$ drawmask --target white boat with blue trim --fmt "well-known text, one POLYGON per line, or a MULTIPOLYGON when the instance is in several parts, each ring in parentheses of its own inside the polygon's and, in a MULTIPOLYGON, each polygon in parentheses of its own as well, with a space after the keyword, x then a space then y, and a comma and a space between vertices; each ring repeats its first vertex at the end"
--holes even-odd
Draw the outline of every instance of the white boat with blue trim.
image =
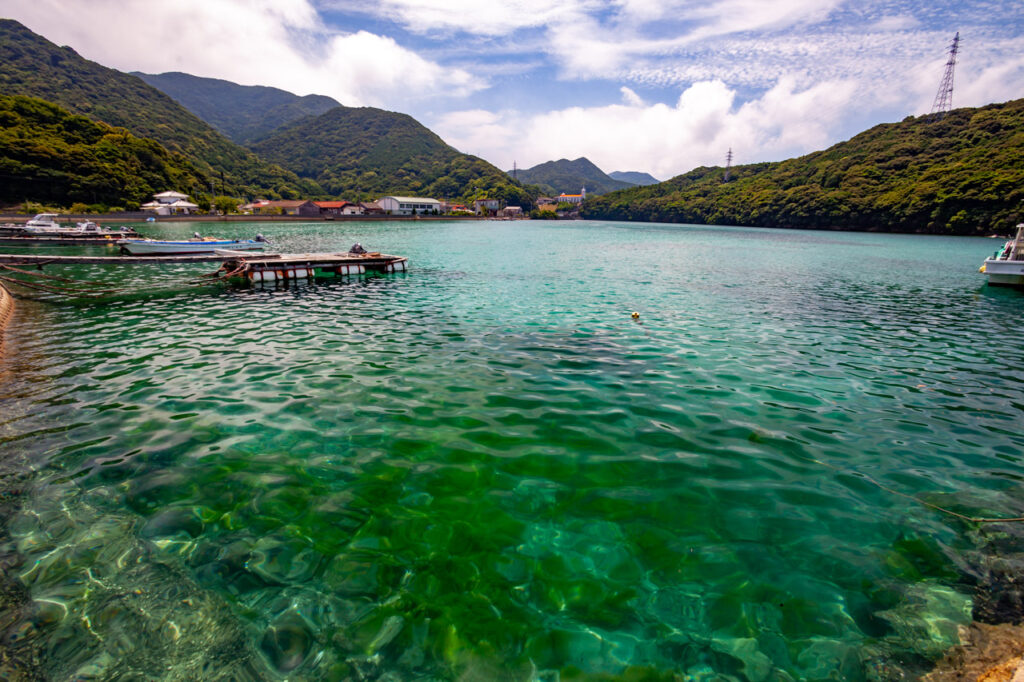
POLYGON ((986 274, 990 285, 1014 286, 1024 287, 1024 223, 1017 225, 1017 234, 1012 240, 1006 242, 1002 249, 994 253, 991 258, 986 259, 979 272, 986 274))
POLYGON ((267 241, 261 234, 251 240, 220 240, 213 238, 205 238, 197 237, 187 240, 120 239, 117 243, 123 252, 132 255, 177 255, 213 253, 220 250, 239 251, 262 251, 267 245, 267 241))

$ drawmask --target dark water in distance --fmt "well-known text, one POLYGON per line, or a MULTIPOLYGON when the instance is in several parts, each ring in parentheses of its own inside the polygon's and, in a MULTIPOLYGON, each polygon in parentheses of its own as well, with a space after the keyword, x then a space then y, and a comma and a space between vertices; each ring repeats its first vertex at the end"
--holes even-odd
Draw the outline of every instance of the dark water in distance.
POLYGON ((1024 294, 986 287, 976 267, 998 244, 982 239, 609 223, 318 223, 144 226, 159 236, 267 234, 282 252, 335 250, 353 244, 410 257, 411 271, 265 289, 187 283, 210 266, 67 269, 64 273, 134 289, 95 300, 21 300, 0 372, 0 443, 7 574, 29 590, 20 611, 7 608, 9 652, 38 652, 43 672, 54 678, 198 679, 565 680, 680 675, 689 680, 875 680, 917 675, 953 643, 975 604, 970 575, 984 559, 978 529, 904 495, 974 516, 1022 516, 1024 294))

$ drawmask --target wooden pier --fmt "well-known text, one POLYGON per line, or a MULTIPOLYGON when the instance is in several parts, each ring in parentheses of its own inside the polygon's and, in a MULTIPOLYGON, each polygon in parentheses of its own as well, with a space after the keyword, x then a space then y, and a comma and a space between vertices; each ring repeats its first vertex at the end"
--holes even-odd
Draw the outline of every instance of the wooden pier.
POLYGON ((44 266, 93 264, 102 265, 143 265, 207 263, 222 263, 217 275, 228 278, 244 278, 256 282, 284 281, 322 276, 338 276, 377 272, 405 272, 408 258, 400 256, 372 252, 363 254, 342 253, 286 254, 251 254, 247 253, 227 254, 155 255, 77 256, 30 254, 0 254, 0 264, 31 266, 41 270, 44 266))
POLYGON ((0 245, 17 246, 76 246, 83 245, 106 246, 116 246, 117 240, 127 238, 139 238, 125 235, 115 235, 89 236, 85 235, 73 236, 7 236, 0 234, 0 245))

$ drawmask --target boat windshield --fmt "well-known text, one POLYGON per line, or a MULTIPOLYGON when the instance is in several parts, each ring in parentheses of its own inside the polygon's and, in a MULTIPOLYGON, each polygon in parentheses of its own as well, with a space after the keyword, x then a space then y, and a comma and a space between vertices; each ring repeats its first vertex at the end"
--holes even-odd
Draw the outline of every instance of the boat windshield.
POLYGON ((1007 244, 1006 253, 1006 260, 1024 260, 1024 223, 1017 224, 1017 233, 1014 239, 1007 244))

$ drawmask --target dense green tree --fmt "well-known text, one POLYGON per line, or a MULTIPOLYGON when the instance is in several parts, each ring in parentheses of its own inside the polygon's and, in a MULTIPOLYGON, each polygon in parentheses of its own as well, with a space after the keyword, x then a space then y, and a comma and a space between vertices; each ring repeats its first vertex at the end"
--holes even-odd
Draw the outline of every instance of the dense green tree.
POLYGON ((224 80, 200 77, 178 72, 147 74, 136 72, 132 74, 171 97, 190 111, 238 144, 246 144, 266 136, 279 127, 305 117, 319 115, 339 105, 334 99, 320 95, 299 96, 280 89, 263 86, 245 86, 224 80))
POLYGON ((349 197, 359 194, 377 197, 390 194, 467 200, 484 196, 529 209, 540 188, 523 186, 489 163, 476 157, 460 153, 408 115, 371 108, 337 107, 317 117, 309 117, 282 128, 269 137, 254 144, 253 149, 262 156, 318 183, 331 195, 349 197))
POLYGON ((585 187, 589 196, 596 196, 610 191, 631 187, 638 183, 619 180, 611 177, 585 157, 581 157, 572 161, 565 159, 543 163, 528 169, 520 169, 515 173, 521 182, 536 184, 547 194, 555 195, 559 193, 577 194, 585 187))
MULTIPOLYGON (((69 47, 59 47, 14 20, 0 19, 0 94, 36 97, 56 104, 73 113, 126 130, 137 137, 154 140, 168 150, 185 155, 208 179, 225 183, 224 192, 245 196, 264 195, 271 198, 320 193, 320 188, 308 180, 300 180, 294 173, 264 161, 250 151, 232 142, 171 98, 138 78, 84 59, 69 47)), ((197 186, 209 188, 209 181, 197 186)))
POLYGON ((19 203, 27 200, 64 205, 75 202, 74 212, 94 212, 98 205, 136 206, 156 192, 203 185, 206 177, 181 153, 172 153, 153 140, 139 138, 126 131, 73 114, 51 103, 30 97, 0 95, 0 202, 19 203))
POLYGON ((215 196, 213 204, 218 211, 224 214, 233 213, 237 212, 239 206, 244 202, 237 198, 226 196, 215 196))
POLYGON ((586 218, 803 228, 968 234, 1006 233, 1024 219, 1024 99, 984 107, 953 110, 940 120, 910 117, 899 123, 879 125, 829 149, 777 163, 762 163, 733 167, 728 183, 721 168, 699 168, 660 184, 623 190, 587 200, 582 210, 586 218))

